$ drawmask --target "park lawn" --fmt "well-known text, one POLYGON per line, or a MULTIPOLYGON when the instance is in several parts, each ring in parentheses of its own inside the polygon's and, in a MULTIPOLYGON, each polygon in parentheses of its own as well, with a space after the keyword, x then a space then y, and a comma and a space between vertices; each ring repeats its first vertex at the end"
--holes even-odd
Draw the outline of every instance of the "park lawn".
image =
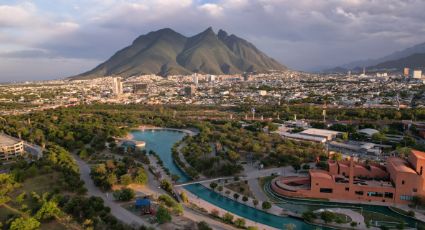
POLYGON ((52 220, 52 221, 46 223, 42 223, 40 227, 40 230, 60 230, 68 228, 66 227, 67 226, 61 223, 56 220, 52 220))
POLYGON ((241 194, 248 197, 255 198, 253 194, 250 190, 248 183, 245 183, 245 181, 241 181, 237 182, 225 185, 225 188, 229 189, 233 191, 241 194), (241 190, 242 188, 242 192, 241 190))
POLYGON ((392 222, 396 222, 400 223, 403 221, 394 217, 385 215, 380 213, 367 211, 363 211, 362 214, 364 216, 365 220, 366 223, 370 221, 377 221, 392 222))
POLYGON ((54 172, 52 173, 46 174, 33 177, 26 180, 22 183, 22 187, 21 187, 15 191, 19 194, 24 191, 28 193, 35 192, 40 194, 46 192, 52 191, 52 188, 56 187, 57 183, 57 179, 58 180, 60 176, 58 172, 54 172))
POLYGON ((338 213, 334 213, 336 217, 335 219, 337 219, 337 218, 341 220, 342 220, 343 223, 350 223, 352 220, 350 217, 344 214, 338 213))

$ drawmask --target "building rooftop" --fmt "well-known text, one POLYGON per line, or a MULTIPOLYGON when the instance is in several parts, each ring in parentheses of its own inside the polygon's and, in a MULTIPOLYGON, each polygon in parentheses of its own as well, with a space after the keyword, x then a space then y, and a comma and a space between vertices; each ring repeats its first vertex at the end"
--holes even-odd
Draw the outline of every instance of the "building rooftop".
POLYGON ((363 133, 369 136, 371 136, 376 133, 379 133, 379 131, 375 129, 367 128, 363 129, 362 129, 357 132, 362 133, 363 133))
POLYGON ((315 169, 313 169, 309 171, 311 179, 312 178, 317 178, 326 179, 330 179, 328 180, 332 179, 332 177, 327 171, 315 169))
POLYGON ((411 152, 416 158, 424 160, 425 158, 425 152, 420 151, 416 150, 411 150, 411 152))
POLYGON ((338 135, 340 132, 330 130, 320 129, 311 128, 307 129, 301 132, 301 133, 306 134, 314 135, 325 136, 334 135, 338 135))
POLYGON ((392 166, 397 172, 407 173, 411 173, 416 174, 416 172, 410 167, 409 167, 407 162, 403 159, 396 157, 391 157, 387 159, 387 164, 388 166, 392 166))
POLYGON ((7 135, 5 134, 0 134, 0 146, 9 146, 14 145, 20 142, 22 141, 18 139, 7 135))

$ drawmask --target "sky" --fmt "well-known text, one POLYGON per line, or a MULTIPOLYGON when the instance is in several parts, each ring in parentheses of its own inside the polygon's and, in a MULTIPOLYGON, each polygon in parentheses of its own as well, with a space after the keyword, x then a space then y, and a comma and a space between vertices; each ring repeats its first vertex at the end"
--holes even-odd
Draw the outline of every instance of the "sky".
POLYGON ((293 70, 311 70, 323 67, 333 67, 353 61, 380 57, 416 44, 425 42, 425 0, 419 0, 73 0, 0 0, 0 82, 11 81, 55 79, 67 77, 89 70, 104 61, 118 50, 127 46, 138 36, 156 30, 168 27, 187 36, 191 36, 202 31, 211 26, 216 32, 221 29, 250 41, 267 54, 293 70))

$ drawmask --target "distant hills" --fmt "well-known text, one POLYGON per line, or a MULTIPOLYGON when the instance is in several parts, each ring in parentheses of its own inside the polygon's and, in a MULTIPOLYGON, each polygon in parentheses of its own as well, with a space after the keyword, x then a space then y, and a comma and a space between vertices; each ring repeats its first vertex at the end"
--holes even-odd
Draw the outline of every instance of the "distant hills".
POLYGON ((372 59, 357 61, 353 62, 330 69, 324 70, 324 72, 345 72, 349 70, 360 70, 365 66, 368 70, 391 69, 395 69, 400 70, 405 67, 414 68, 425 68, 425 58, 424 60, 425 52, 425 43, 422 43, 403 50, 395 52, 389 55, 376 59, 372 59))
POLYGON ((286 67, 269 57, 247 41, 234 35, 228 35, 225 31, 221 30, 216 34, 211 27, 193 37, 187 37, 168 28, 163 29, 146 34, 139 37, 129 46, 117 52, 105 62, 101 64, 89 71, 70 78, 73 79, 88 79, 106 76, 117 75, 124 77, 146 74, 155 74, 163 76, 181 74, 183 75, 195 73, 216 74, 234 74, 248 72, 265 72, 271 70, 285 70, 286 67))

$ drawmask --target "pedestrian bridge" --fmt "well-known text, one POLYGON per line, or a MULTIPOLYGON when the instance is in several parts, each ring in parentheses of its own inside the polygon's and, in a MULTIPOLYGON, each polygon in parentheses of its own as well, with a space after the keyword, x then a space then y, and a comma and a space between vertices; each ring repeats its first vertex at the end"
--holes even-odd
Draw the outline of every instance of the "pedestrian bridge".
POLYGON ((175 184, 174 187, 180 187, 188 185, 203 183, 207 182, 211 182, 220 180, 233 179, 234 177, 232 176, 230 177, 221 177, 208 179, 198 180, 187 182, 175 184))

